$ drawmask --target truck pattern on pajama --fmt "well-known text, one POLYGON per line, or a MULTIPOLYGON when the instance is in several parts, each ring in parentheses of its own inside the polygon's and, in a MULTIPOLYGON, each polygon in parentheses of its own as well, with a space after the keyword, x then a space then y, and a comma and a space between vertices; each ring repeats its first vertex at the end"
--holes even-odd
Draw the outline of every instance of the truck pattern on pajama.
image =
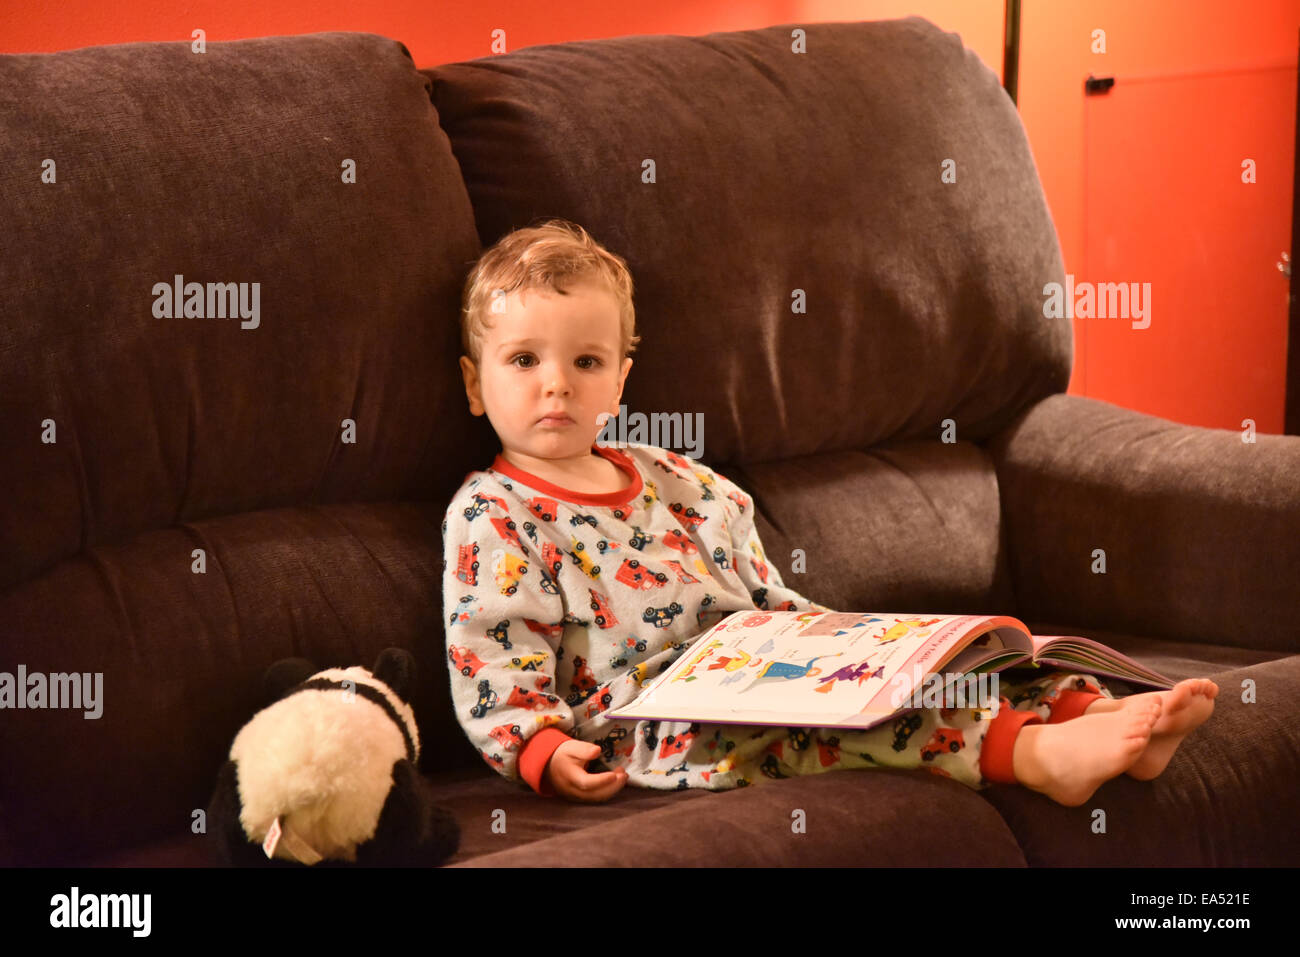
MULTIPOLYGON (((982 788, 980 751, 991 721, 977 709, 922 709, 868 731, 610 719, 605 712, 631 702, 645 683, 669 667, 696 636, 732 612, 753 609, 831 611, 786 587, 777 568, 768 562, 755 526, 753 499, 723 475, 692 459, 655 446, 593 447, 592 452, 611 460, 629 480, 620 492, 592 494, 567 490, 515 466, 499 454, 489 469, 468 474, 449 504, 444 520, 444 605, 452 703, 463 730, 490 767, 546 796, 554 793, 541 772, 554 749, 570 737, 600 745, 602 755, 588 770, 626 768, 630 785, 659 789, 700 788, 722 790, 793 775, 869 767, 924 768, 982 788)), ((1075 694, 1072 707, 1109 691, 1091 674, 1003 672, 1003 706, 1035 711, 1034 719, 1051 720, 1063 692, 1075 694)))

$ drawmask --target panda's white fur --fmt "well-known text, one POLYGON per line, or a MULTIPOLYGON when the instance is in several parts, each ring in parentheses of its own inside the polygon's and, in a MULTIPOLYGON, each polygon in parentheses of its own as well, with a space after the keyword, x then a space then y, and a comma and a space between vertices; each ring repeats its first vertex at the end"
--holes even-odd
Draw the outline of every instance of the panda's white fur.
MULTIPOLYGON (((334 689, 294 691, 255 715, 234 738, 229 758, 237 763, 238 787, 242 803, 241 824, 251 840, 262 842, 275 819, 324 858, 355 860, 355 846, 372 838, 392 784, 391 766, 409 754, 401 730, 379 705, 360 694, 334 689)), ((321 671, 310 678, 369 685, 382 693, 405 724, 418 760, 419 740, 413 709, 366 669, 359 666, 321 671)), ((293 859, 283 840, 274 857, 293 859)))

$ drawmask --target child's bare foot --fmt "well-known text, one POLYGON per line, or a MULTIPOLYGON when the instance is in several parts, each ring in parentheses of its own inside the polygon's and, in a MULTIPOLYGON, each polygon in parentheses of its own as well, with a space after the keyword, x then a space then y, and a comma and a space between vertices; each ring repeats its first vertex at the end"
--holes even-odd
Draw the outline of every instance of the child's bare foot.
POLYGON ((1181 681, 1170 690, 1139 694, 1120 699, 1100 699, 1089 706, 1084 715, 1121 710, 1142 704, 1143 700, 1159 699, 1162 704, 1161 716, 1154 726, 1147 748, 1126 772, 1137 780, 1150 780, 1162 773, 1185 736, 1209 718, 1214 708, 1214 701, 1219 689, 1212 680, 1198 678, 1181 681))
POLYGON ((1124 772, 1138 760, 1148 745, 1153 727, 1161 715, 1161 699, 1149 697, 1143 701, 1109 711, 1089 713, 1059 724, 1030 724, 1022 727, 1016 739, 1013 752, 1013 770, 1018 781, 1026 787, 1045 794, 1062 805, 1073 807, 1083 804, 1102 783, 1124 772))

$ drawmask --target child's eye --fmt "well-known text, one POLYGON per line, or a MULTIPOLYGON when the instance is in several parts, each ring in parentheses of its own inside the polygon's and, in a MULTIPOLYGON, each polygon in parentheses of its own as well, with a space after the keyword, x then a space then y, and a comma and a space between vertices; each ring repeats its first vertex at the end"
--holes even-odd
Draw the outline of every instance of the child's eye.
MULTIPOLYGON (((589 370, 602 364, 600 358, 593 356, 582 356, 577 361, 584 370, 589 370), (593 365, 585 365, 586 362, 591 362, 593 365)), ((521 359, 531 360, 534 357, 530 354, 518 354, 509 361, 513 365, 518 364, 521 359)), ((531 364, 526 363, 521 368, 530 368, 531 364)))

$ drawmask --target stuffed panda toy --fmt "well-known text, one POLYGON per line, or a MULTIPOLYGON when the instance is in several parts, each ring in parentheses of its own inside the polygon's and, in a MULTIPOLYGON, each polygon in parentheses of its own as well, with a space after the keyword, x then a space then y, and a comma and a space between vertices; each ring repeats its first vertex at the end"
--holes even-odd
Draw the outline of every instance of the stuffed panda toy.
POLYGON ((266 673, 266 690, 273 703, 256 714, 236 735, 208 806, 208 830, 215 837, 219 857, 227 865, 359 864, 365 866, 437 866, 457 851, 460 833, 453 815, 433 804, 430 786, 417 770, 420 742, 409 695, 414 679, 414 659, 406 651, 390 647, 379 654, 373 671, 360 667, 319 671, 305 658, 277 661, 266 673))

